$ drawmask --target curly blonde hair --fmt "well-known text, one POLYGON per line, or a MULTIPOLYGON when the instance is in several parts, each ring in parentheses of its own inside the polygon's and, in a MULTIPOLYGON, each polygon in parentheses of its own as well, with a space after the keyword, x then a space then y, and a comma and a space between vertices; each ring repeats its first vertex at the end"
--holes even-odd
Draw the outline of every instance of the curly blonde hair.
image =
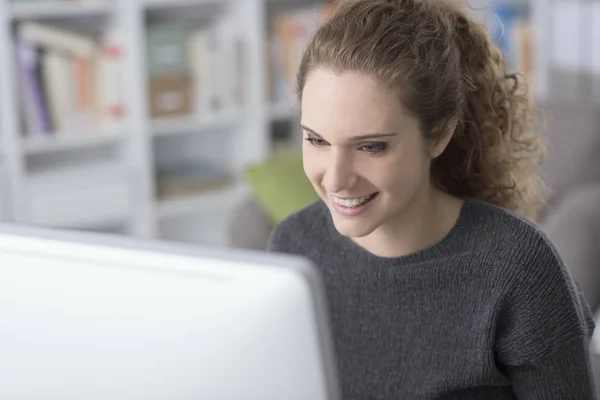
POLYGON ((300 98, 309 73, 316 67, 325 67, 340 73, 346 71, 365 73, 375 78, 382 86, 397 93, 406 109, 420 121, 422 131, 426 138, 434 141, 446 132, 452 121, 458 122, 452 138, 443 154, 431 162, 432 183, 455 196, 478 198, 535 220, 545 197, 545 188, 538 171, 546 148, 538 129, 534 129, 535 113, 523 75, 507 73, 507 66, 500 51, 493 43, 485 26, 478 23, 459 5, 448 0, 338 0, 333 4, 329 18, 318 28, 302 58, 297 78, 298 92, 300 98))

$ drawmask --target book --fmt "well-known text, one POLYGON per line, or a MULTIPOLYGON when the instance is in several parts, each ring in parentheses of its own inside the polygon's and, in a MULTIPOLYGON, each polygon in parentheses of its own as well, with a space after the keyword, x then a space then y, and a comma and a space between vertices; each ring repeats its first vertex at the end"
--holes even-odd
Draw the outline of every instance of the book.
POLYGON ((234 109, 244 104, 246 98, 245 87, 245 52, 247 47, 244 38, 238 28, 239 23, 234 16, 221 18, 210 25, 191 32, 187 40, 188 68, 191 77, 193 110, 198 115, 208 115, 216 112, 234 109))
POLYGON ((97 49, 97 45, 93 38, 83 34, 57 27, 44 23, 29 21, 21 22, 17 27, 17 37, 23 42, 35 46, 48 47, 73 55, 92 56, 97 49))
POLYGON ((269 96, 271 102, 291 104, 295 103, 296 79, 302 56, 316 30, 322 22, 326 20, 329 15, 331 8, 331 4, 324 4, 282 13, 274 19, 271 28, 272 34, 268 44, 267 54, 271 80, 268 85, 271 89, 269 96))
POLYGON ((26 129, 26 133, 41 132, 56 134, 89 134, 99 132, 116 132, 126 116, 125 95, 123 77, 123 64, 125 53, 121 38, 115 31, 109 30, 100 35, 89 35, 44 23, 26 21, 16 25, 15 45, 21 50, 19 67, 20 73, 20 85, 26 129), (37 74, 27 73, 24 56, 26 49, 34 49, 37 66, 37 74))
POLYGON ((74 117, 74 101, 72 94, 74 89, 72 72, 70 59, 55 51, 48 50, 43 60, 43 74, 47 90, 49 102, 49 110, 52 117, 52 123, 55 133, 65 133, 71 131, 74 117))
POLYGON ((15 49, 18 71, 20 85, 22 89, 21 98, 24 109, 24 113, 26 126, 26 134, 40 135, 49 133, 52 128, 46 100, 39 73, 39 64, 40 60, 38 50, 26 43, 19 41, 15 45, 15 49))
POLYGON ((96 117, 98 124, 98 130, 101 132, 115 132, 119 129, 128 112, 125 102, 125 83, 123 79, 123 70, 126 54, 122 39, 116 32, 108 31, 102 38, 97 58, 96 57, 94 78, 96 91, 95 102, 96 100, 96 117))

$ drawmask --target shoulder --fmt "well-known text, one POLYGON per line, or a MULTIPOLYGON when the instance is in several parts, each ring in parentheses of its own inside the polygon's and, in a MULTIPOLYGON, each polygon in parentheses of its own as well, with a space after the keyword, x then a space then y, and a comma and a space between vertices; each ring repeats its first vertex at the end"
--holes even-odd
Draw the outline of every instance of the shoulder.
POLYGON ((476 208, 479 219, 473 227, 480 242, 478 254, 491 261, 502 279, 506 281, 515 295, 524 294, 529 290, 539 290, 547 293, 550 288, 563 291, 562 295, 570 298, 576 295, 578 288, 571 276, 561 254, 558 249, 549 237, 539 226, 527 219, 515 213, 497 206, 482 202, 476 202, 471 206, 476 208))
POLYGON ((271 233, 268 242, 268 250, 276 252, 301 253, 303 247, 309 245, 311 241, 321 241, 327 230, 329 214, 327 206, 320 200, 290 215, 277 225, 271 233))
POLYGON ((470 217, 469 224, 474 244, 483 251, 490 251, 502 259, 511 260, 511 265, 524 263, 530 266, 542 257, 546 261, 550 259, 555 260, 556 265, 562 265, 561 257, 556 247, 547 234, 537 225, 533 222, 513 212, 498 206, 478 200, 470 200, 468 205, 470 217))
POLYGON ((504 364, 515 364, 532 361, 551 353, 564 344, 576 338, 589 338, 594 330, 594 319, 579 287, 570 274, 559 251, 547 235, 534 223, 512 212, 490 204, 479 202, 473 205, 481 216, 477 230, 487 230, 490 234, 484 236, 486 241, 484 256, 490 258, 497 272, 497 283, 505 286, 506 291, 499 311, 497 353, 504 364))

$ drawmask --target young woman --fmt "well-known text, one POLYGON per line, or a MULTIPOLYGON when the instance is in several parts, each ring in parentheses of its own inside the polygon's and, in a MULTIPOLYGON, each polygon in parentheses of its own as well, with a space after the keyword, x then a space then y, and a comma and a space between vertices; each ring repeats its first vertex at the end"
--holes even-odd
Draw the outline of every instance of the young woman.
POLYGON ((271 234, 269 250, 304 255, 319 266, 327 289, 332 329, 344 399, 582 399, 595 399, 588 350, 594 325, 589 310, 551 241, 534 225, 536 210, 542 201, 543 187, 536 170, 543 147, 531 125, 532 115, 524 80, 506 72, 504 60, 484 29, 456 4, 440 0, 340 0, 335 4, 330 18, 319 28, 304 55, 297 79, 302 112, 304 170, 322 200, 285 219, 271 234))

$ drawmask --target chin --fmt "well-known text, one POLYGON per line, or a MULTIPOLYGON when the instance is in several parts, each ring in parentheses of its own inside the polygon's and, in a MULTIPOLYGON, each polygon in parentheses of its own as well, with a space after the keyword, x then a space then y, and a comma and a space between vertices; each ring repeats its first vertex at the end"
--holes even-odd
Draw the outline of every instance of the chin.
POLYGON ((371 226, 363 221, 359 219, 355 221, 341 221, 339 217, 335 216, 334 215, 333 220, 336 230, 343 236, 350 238, 361 238, 369 235, 375 230, 376 226, 371 226))

